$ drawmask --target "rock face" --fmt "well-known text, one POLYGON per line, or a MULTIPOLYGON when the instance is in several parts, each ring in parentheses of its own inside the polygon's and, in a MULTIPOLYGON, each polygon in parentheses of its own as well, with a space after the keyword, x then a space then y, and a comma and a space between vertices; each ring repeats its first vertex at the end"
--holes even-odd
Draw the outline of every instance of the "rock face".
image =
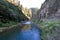
POLYGON ((15 5, 16 6, 20 5, 20 1, 16 0, 6 0, 9 2, 15 5))
POLYGON ((38 10, 39 15, 39 19, 50 18, 48 19, 52 18, 50 19, 58 18, 59 20, 60 16, 60 0, 46 0, 42 5, 39 11, 38 10))
POLYGON ((20 2, 21 1, 15 0, 6 0, 9 2, 15 5, 16 6, 18 6, 23 13, 27 18, 31 20, 32 14, 32 13, 31 9, 26 8, 21 5, 20 2))
POLYGON ((21 1, 15 0, 6 0, 9 2, 15 5, 16 6, 20 7, 19 8, 28 19, 31 19, 32 15, 32 13, 31 9, 26 8, 21 5, 20 2, 21 1))
MULTIPOLYGON (((51 25, 53 21, 57 22, 58 21, 58 22, 60 22, 60 0, 46 0, 42 5, 40 9, 38 12, 39 13, 39 20, 41 20, 41 19, 44 20, 44 22, 43 23, 44 24, 44 22, 47 22, 48 21, 48 23, 49 23, 49 21, 51 22, 51 25), (52 21, 52 20, 54 20, 52 21), (57 20, 57 21, 56 20, 57 20), (59 20, 59 21, 58 20, 59 20), (51 21, 52 21, 52 22, 51 21)), ((50 31, 47 32, 45 32, 46 34, 44 35, 45 37, 43 37, 43 40, 60 40, 60 30, 59 30, 60 26, 59 26, 60 24, 55 24, 53 23, 55 25, 54 27, 55 27, 55 29, 54 28, 53 29, 51 29, 51 33, 49 33, 50 31), (55 26, 56 26, 56 27, 55 26), (47 34, 47 35, 46 35, 47 34)), ((46 25, 44 27, 46 27, 49 30, 48 28, 49 26, 46 25), (47 26, 47 27, 46 26, 47 26)), ((49 25, 49 24, 48 24, 49 25)), ((50 26, 51 27, 51 26, 50 26)), ((53 27, 53 26, 52 26, 53 27)), ((44 29, 43 30, 44 30, 44 29)))
POLYGON ((22 5, 22 9, 21 9, 24 15, 30 20, 31 20, 32 14, 32 10, 27 8, 24 8, 22 5))

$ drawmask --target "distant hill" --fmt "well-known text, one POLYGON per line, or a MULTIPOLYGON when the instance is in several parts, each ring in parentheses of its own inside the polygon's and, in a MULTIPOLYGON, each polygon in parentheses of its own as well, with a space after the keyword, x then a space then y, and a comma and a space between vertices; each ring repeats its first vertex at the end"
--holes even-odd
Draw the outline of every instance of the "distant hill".
POLYGON ((31 8, 32 12, 32 20, 37 21, 38 16, 37 11, 40 9, 36 8, 31 8))

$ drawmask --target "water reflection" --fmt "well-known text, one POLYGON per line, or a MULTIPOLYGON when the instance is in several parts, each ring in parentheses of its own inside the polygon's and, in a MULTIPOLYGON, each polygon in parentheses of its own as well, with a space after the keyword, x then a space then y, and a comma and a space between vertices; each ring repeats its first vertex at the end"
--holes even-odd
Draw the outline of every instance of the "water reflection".
POLYGON ((22 22, 23 26, 24 25, 21 29, 21 30, 14 31, 13 33, 8 33, 8 34, 1 37, 0 36, 0 40, 41 40, 40 34, 40 30, 33 22, 27 21, 22 22))

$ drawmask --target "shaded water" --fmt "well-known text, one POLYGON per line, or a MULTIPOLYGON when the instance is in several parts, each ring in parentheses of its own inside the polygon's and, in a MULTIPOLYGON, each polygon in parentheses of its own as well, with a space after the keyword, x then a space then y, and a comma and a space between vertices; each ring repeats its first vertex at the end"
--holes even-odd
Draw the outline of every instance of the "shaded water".
POLYGON ((27 21, 21 23, 25 26, 20 29, 22 30, 19 30, 19 29, 11 33, 5 34, 7 35, 0 36, 0 40, 41 40, 40 31, 40 29, 33 23, 29 21, 25 22, 27 21))

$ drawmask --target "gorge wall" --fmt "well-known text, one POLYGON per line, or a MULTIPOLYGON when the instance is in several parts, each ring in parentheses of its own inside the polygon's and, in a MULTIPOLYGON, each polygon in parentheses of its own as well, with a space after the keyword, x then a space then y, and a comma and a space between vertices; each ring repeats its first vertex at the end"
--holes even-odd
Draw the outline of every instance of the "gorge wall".
POLYGON ((31 9, 30 9, 23 7, 24 6, 20 4, 20 1, 16 0, 6 0, 9 2, 15 5, 16 6, 20 7, 19 8, 28 19, 31 19, 32 15, 32 13, 31 9))
POLYGON ((42 27, 41 25, 42 29, 42 37, 43 35, 42 39, 45 40, 60 40, 60 0, 45 0, 45 1, 42 5, 40 9, 39 9, 37 13, 38 13, 38 17, 39 21, 42 20, 43 20, 42 27), (44 25, 44 23, 45 23, 45 24, 44 25))
POLYGON ((39 16, 39 20, 42 19, 46 19, 44 18, 49 19, 60 19, 60 0, 46 0, 42 5, 39 11, 38 10, 39 16))
POLYGON ((32 10, 27 8, 24 8, 22 5, 22 9, 21 9, 24 15, 30 20, 32 19, 32 10))
POLYGON ((20 3, 20 1, 16 0, 0 0, 0 21, 6 22, 7 21, 11 20, 19 22, 24 20, 28 20, 32 17, 30 16, 31 14, 31 10, 23 7, 20 3), (24 9, 25 9, 25 10, 24 11, 24 9), (27 16, 26 17, 26 15, 27 15, 27 16))

